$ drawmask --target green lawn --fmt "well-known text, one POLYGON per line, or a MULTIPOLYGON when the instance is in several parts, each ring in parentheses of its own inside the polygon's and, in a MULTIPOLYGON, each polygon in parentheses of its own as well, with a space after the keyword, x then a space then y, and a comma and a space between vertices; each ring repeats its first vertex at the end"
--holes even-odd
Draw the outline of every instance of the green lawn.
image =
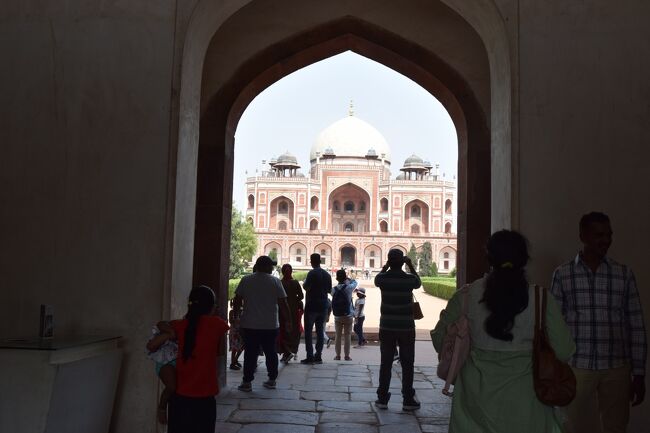
POLYGON ((421 279, 423 288, 428 294, 447 300, 451 298, 456 290, 457 287, 456 278, 444 277, 422 277, 421 279))

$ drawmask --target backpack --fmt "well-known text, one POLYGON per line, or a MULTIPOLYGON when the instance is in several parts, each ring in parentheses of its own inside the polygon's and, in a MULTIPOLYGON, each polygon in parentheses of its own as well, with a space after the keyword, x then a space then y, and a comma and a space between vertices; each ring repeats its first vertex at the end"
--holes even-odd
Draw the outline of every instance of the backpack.
POLYGON ((347 285, 343 284, 336 287, 332 297, 332 312, 335 317, 347 316, 350 315, 350 307, 352 303, 350 298, 348 297, 345 289, 347 285))
POLYGON ((449 391, 450 385, 453 384, 470 352, 471 342, 469 323, 467 316, 467 301, 469 285, 465 285, 460 291, 463 297, 462 304, 462 311, 460 317, 454 322, 448 325, 439 356, 439 363, 437 369, 437 376, 446 381, 442 391, 443 395, 453 396, 453 393, 449 391))

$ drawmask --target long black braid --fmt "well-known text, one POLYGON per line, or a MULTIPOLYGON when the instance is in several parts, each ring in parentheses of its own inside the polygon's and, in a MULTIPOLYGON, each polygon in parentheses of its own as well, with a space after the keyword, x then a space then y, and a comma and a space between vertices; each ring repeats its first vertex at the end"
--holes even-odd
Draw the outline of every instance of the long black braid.
POLYGON ((486 280, 486 286, 482 300, 491 314, 486 319, 484 325, 486 332, 493 338, 505 341, 513 341, 512 329, 514 325, 515 316, 521 313, 527 308, 529 300, 528 291, 529 284, 526 277, 525 268, 529 258, 526 238, 516 231, 502 230, 492 234, 487 244, 487 254, 491 269, 486 280))
POLYGON ((188 321, 188 325, 185 331, 184 340, 184 344, 182 356, 185 361, 191 358, 196 342, 196 334, 201 315, 206 315, 212 312, 215 302, 215 295, 211 288, 201 285, 193 288, 190 293, 188 301, 188 311, 185 317, 188 321))

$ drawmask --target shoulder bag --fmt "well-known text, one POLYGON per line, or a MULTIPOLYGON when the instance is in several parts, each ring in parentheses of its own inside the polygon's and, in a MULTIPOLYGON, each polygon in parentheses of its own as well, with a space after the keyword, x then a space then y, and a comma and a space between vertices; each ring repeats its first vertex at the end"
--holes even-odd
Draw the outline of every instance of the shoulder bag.
POLYGON ((547 290, 542 288, 542 300, 540 309, 539 295, 540 287, 535 285, 535 323, 533 353, 533 376, 535 393, 540 401, 549 406, 566 406, 573 400, 576 394, 576 378, 570 366, 566 363, 558 360, 548 338, 546 326, 546 318, 547 290))
POLYGON ((469 286, 465 285, 459 290, 462 294, 462 309, 460 317, 454 322, 448 325, 446 333, 444 337, 441 350, 439 354, 439 363, 437 369, 437 376, 446 381, 442 391, 443 394, 452 397, 453 393, 449 391, 450 385, 454 383, 456 378, 469 355, 471 344, 471 338, 467 314, 467 310, 469 286))
POLYGON ((421 307, 419 303, 415 297, 415 295, 413 295, 413 304, 412 302, 413 316, 414 320, 421 320, 424 316, 421 307))

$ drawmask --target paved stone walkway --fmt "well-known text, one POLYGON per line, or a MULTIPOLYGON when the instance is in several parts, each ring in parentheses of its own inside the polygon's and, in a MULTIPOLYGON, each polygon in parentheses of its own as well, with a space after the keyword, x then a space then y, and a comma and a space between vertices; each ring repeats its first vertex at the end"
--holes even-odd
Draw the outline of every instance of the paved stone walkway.
POLYGON ((236 387, 241 381, 241 371, 228 371, 228 388, 223 390, 217 400, 217 421, 216 432, 223 433, 334 433, 344 429, 351 433, 447 433, 451 399, 441 394, 442 383, 435 375, 435 366, 415 366, 414 388, 422 405, 420 410, 413 412, 403 412, 401 408, 402 400, 400 390, 401 366, 394 364, 391 386, 392 397, 387 410, 376 409, 372 403, 376 398, 376 389, 378 382, 379 365, 360 363, 330 361, 319 365, 302 365, 295 362, 280 366, 277 389, 273 390, 264 389, 262 382, 267 378, 264 364, 260 362, 252 393, 239 392, 236 387))

